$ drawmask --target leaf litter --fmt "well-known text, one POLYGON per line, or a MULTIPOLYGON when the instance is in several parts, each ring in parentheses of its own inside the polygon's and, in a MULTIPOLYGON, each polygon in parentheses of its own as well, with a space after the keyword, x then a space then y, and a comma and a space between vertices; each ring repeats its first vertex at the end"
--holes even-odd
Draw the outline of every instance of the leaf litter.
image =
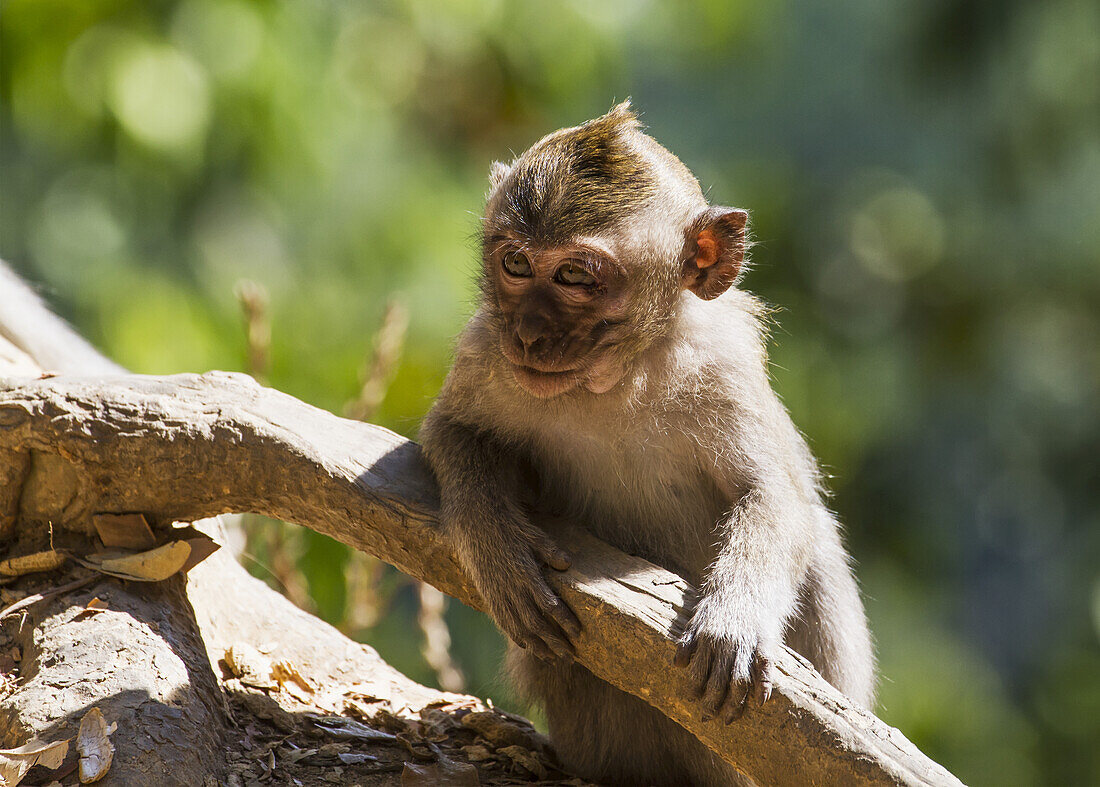
POLYGON ((499 710, 475 697, 447 694, 419 708, 410 708, 387 681, 365 681, 334 686, 319 685, 297 664, 277 657, 277 647, 266 648, 271 657, 246 644, 235 644, 225 651, 223 683, 233 710, 244 729, 240 750, 230 755, 231 785, 257 783, 308 785, 337 784, 399 784, 405 787, 535 784, 548 785, 587 785, 562 771, 547 740, 523 718, 499 710))

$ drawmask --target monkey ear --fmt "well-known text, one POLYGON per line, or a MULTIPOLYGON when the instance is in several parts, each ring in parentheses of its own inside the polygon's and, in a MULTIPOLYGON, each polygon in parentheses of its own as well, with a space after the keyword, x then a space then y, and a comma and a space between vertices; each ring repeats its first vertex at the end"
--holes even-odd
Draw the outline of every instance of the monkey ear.
POLYGON ((723 207, 710 207, 701 213, 689 227, 686 240, 686 259, 683 265, 682 280, 683 286, 705 300, 716 298, 727 290, 736 280, 743 264, 747 247, 746 239, 747 211, 723 207))
POLYGON ((489 175, 490 190, 495 189, 507 176, 511 170, 511 166, 500 161, 496 161, 491 164, 489 175))

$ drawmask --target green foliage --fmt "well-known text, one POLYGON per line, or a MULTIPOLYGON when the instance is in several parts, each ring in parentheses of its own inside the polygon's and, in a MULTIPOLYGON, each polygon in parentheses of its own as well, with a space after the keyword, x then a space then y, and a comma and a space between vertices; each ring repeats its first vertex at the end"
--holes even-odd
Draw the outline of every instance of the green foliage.
MULTIPOLYGON (((717 202, 750 207, 757 244, 747 285, 781 308, 773 351, 775 383, 828 468, 868 596, 883 667, 882 714, 971 784, 1055 784, 1100 782, 1100 573, 1100 489, 1095 480, 1100 411, 1100 10, 1087 0, 987 3, 952 0, 766 5, 743 2, 508 2, 237 0, 8 0, 0 27, 0 251, 111 356, 142 373, 245 367, 247 342, 233 286, 243 277, 261 283, 270 295, 270 384, 335 412, 353 397, 387 298, 399 292, 412 313, 405 352, 377 421, 411 436, 445 374, 451 341, 469 310, 475 234, 488 165, 552 129, 594 116, 629 94, 653 133, 692 166, 717 202)), ((311 535, 301 541, 299 566, 317 609, 337 624, 348 619, 344 549, 311 535)), ((500 694, 494 676, 503 642, 481 616, 452 607, 453 651, 477 692, 500 694)), ((412 635, 415 598, 393 586, 380 623, 359 633, 405 672, 429 681, 412 635)))

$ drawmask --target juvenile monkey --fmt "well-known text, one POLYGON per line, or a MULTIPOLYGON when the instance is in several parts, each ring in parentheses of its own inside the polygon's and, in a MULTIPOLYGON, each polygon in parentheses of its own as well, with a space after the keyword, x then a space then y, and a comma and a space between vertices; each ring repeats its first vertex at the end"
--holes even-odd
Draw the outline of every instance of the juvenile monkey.
POLYGON ((593 781, 622 784, 731 784, 737 773, 666 716, 593 676, 570 658, 579 622, 543 578, 543 566, 566 570, 571 560, 527 515, 528 506, 572 519, 619 548, 678 573, 701 591, 675 661, 691 671, 706 714, 731 722, 770 695, 773 654, 783 642, 806 656, 827 680, 865 707, 873 700, 874 657, 861 601, 835 519, 825 505, 816 461, 768 382, 762 304, 734 286, 746 257, 746 211, 708 205, 695 178, 676 157, 644 133, 626 102, 598 119, 548 135, 508 165, 494 163, 483 228, 481 304, 459 339, 454 366, 420 433, 424 449, 441 485, 442 524, 496 622, 512 641, 509 662, 523 689, 544 704, 552 739, 565 764, 593 781))

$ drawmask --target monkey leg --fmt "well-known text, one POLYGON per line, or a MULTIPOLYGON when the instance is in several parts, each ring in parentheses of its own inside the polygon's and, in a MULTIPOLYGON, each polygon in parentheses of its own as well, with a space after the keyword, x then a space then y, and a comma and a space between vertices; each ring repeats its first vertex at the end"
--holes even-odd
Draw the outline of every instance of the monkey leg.
POLYGON ((641 700, 617 689, 577 665, 542 661, 511 644, 507 659, 509 669, 523 693, 544 705, 551 739, 563 765, 577 774, 601 784, 618 785, 698 785, 709 787, 752 784, 680 726, 641 700))
POLYGON ((800 592, 799 612, 789 625, 786 644, 810 661, 826 680, 863 707, 871 709, 874 703, 875 679, 875 660, 864 609, 848 556, 833 525, 822 537, 800 592))

